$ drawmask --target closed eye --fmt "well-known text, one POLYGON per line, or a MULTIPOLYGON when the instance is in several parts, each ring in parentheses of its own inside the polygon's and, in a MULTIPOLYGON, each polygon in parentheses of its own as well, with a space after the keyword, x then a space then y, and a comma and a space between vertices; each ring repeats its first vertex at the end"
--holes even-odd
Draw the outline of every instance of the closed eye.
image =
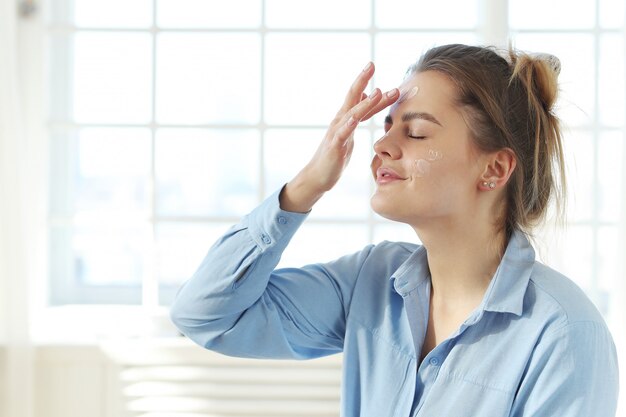
POLYGON ((423 136, 419 136, 409 135, 407 136, 414 139, 424 139, 427 137, 423 136))

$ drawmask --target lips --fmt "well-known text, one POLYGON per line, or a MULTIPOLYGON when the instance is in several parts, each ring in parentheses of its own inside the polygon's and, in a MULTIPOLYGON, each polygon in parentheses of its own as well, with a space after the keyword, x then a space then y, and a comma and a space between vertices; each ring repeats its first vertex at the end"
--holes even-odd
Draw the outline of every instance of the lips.
POLYGON ((384 167, 379 167, 376 172, 376 180, 377 184, 383 184, 393 182, 399 180, 404 180, 404 178, 394 171, 392 169, 384 167))

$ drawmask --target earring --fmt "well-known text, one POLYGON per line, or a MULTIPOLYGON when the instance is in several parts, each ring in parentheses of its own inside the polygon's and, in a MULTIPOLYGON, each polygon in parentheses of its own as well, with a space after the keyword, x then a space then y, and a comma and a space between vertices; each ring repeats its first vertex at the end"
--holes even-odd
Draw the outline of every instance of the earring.
POLYGON ((482 183, 483 186, 488 187, 491 189, 494 189, 496 186, 495 182, 486 182, 486 181, 482 183))

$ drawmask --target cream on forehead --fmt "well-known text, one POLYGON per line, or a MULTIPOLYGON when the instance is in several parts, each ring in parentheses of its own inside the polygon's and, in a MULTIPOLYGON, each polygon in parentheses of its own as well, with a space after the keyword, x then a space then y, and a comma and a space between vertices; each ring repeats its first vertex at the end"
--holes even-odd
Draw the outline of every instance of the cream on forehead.
POLYGON ((400 103, 407 100, 408 100, 412 98, 418 93, 419 89, 419 87, 415 86, 412 87, 408 86, 400 89, 400 96, 396 103, 400 103))

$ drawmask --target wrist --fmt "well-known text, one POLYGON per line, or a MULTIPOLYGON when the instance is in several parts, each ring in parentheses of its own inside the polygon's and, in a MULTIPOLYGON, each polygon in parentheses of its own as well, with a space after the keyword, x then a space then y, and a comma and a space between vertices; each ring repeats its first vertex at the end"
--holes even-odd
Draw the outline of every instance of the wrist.
POLYGON ((301 177, 301 175, 297 175, 282 188, 279 199, 281 209, 287 211, 301 213, 306 213, 310 211, 315 203, 323 196, 324 191, 311 184, 301 177))

